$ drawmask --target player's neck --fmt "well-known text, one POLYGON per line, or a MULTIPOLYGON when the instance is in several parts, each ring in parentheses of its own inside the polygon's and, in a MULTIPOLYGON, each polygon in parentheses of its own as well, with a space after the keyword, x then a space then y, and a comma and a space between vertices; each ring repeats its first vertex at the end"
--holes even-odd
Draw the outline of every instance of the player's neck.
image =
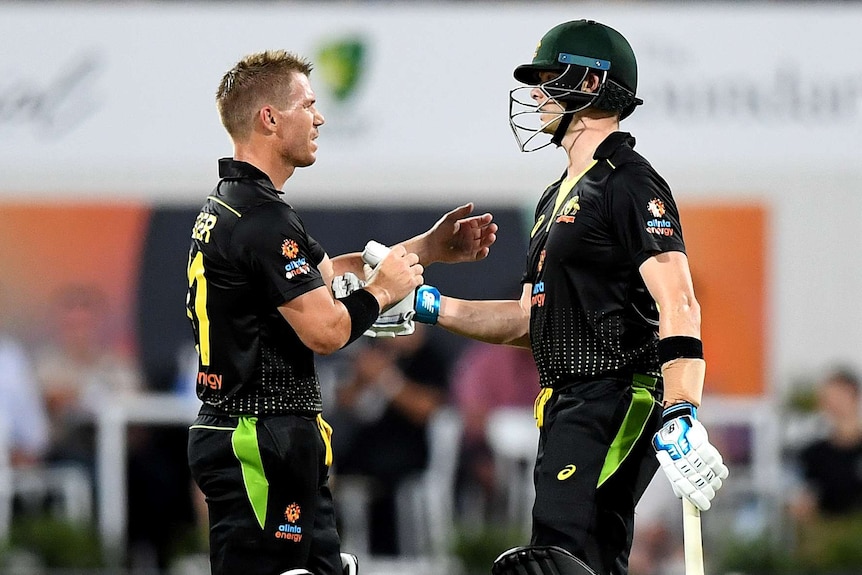
POLYGON ((573 120, 566 135, 563 139, 562 146, 567 151, 568 159, 567 178, 574 178, 581 174, 592 163, 596 149, 609 135, 619 129, 619 122, 616 116, 598 115, 577 115, 573 120))
POLYGON ((276 155, 274 150, 270 147, 266 146, 255 146, 235 144, 234 149, 234 159, 248 163, 253 165, 265 173, 270 179, 275 188, 281 190, 288 178, 292 175, 295 170, 294 166, 285 165, 281 157, 276 155))

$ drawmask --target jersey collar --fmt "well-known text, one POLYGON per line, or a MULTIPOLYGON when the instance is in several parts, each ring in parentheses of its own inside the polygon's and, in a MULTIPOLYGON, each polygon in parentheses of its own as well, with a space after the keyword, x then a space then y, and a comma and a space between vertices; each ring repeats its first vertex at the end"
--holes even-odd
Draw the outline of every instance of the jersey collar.
POLYGON ((260 169, 249 163, 231 158, 221 158, 219 161, 219 177, 222 179, 249 179, 254 180, 257 184, 270 190, 276 194, 282 194, 283 191, 276 189, 272 183, 271 179, 260 169))
POLYGON ((611 158, 622 144, 634 149, 636 139, 630 133, 624 132, 613 132, 606 137, 597 148, 593 159, 600 160, 606 160, 611 158))

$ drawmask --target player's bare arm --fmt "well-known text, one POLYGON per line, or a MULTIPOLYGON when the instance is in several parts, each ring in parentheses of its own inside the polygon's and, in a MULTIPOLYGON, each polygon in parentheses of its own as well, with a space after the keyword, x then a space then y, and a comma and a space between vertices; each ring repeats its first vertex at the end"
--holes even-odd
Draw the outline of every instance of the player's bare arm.
POLYGON ((327 277, 323 271, 323 267, 319 267, 324 275, 324 280, 327 285, 331 285, 332 279, 337 276, 343 275, 348 272, 355 274, 360 277, 364 277, 363 267, 363 263, 360 252, 353 252, 345 254, 339 255, 332 258, 325 258, 329 263, 329 269, 332 275, 327 277))
MULTIPOLYGON (((674 336, 685 336, 700 339, 701 317, 700 307, 695 297, 687 257, 683 252, 665 252, 651 257, 641 265, 640 272, 649 291, 659 308, 659 338, 663 339, 674 336)), ((689 358, 681 358, 663 366, 665 391, 664 402, 666 406, 682 402, 689 402, 696 406, 700 405, 705 374, 705 363, 703 359, 689 358)))
MULTIPOLYGON (((352 324, 351 317, 346 306, 338 300, 334 299, 329 287, 326 283, 324 286, 310 291, 280 306, 279 310, 306 346, 317 354, 326 355, 342 348, 350 339, 352 324)), ((397 247, 384 259, 364 289, 374 296, 378 303, 379 309, 383 310, 405 297, 423 282, 423 266, 418 263, 418 256, 406 252, 403 248, 397 247)), ((325 257, 320 268, 324 281, 331 282, 333 267, 331 261, 325 257)))
POLYGON ((701 315, 700 306, 695 298, 687 256, 681 252, 665 252, 650 257, 640 266, 640 273, 650 293, 659 306, 660 311, 659 324, 659 338, 676 335, 683 335, 700 338, 701 315))
POLYGON ((454 333, 484 342, 530 348, 529 332, 531 284, 525 284, 520 300, 489 300, 481 301, 465 300, 443 296, 441 301, 438 325, 454 333))

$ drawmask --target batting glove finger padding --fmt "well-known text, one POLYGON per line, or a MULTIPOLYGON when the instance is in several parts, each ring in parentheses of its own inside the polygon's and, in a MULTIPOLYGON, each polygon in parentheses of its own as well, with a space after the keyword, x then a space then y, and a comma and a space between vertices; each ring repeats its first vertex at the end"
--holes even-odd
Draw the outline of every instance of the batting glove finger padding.
POLYGON ((661 467, 668 478, 677 497, 685 497, 703 512, 711 507, 711 501, 729 473, 718 450, 709 441, 705 427, 696 419, 696 407, 688 403, 675 405, 665 410, 663 428, 653 436, 653 444, 661 467))
POLYGON ((343 275, 333 277, 332 288, 333 296, 337 299, 341 299, 349 295, 353 292, 366 286, 365 282, 353 273, 348 272, 343 275))
MULTIPOLYGON (((414 334, 415 328, 413 321, 416 289, 397 303, 381 313, 378 318, 370 328, 363 333, 366 337, 393 337, 414 334)), ((363 261, 365 265, 365 278, 370 279, 373 274, 374 270, 389 252, 390 248, 371 239, 366 245, 361 255, 363 261)))
POLYGON ((363 334, 370 337, 393 337, 403 335, 411 335, 415 330, 415 326, 413 322, 413 318, 415 314, 414 308, 415 290, 400 301, 380 314, 372 326, 363 334))

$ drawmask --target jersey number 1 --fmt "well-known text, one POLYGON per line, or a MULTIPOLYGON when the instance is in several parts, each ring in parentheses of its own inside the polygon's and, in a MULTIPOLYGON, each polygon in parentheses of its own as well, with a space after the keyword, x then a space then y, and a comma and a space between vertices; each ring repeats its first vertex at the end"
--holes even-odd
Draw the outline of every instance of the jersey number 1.
POLYGON ((199 250, 190 261, 188 268, 189 294, 187 304, 189 316, 197 320, 198 349, 202 366, 210 366, 210 336, 209 332, 210 326, 206 305, 207 301, 207 284, 205 275, 203 255, 199 250), (194 302, 191 301, 192 293, 194 297, 194 302))

